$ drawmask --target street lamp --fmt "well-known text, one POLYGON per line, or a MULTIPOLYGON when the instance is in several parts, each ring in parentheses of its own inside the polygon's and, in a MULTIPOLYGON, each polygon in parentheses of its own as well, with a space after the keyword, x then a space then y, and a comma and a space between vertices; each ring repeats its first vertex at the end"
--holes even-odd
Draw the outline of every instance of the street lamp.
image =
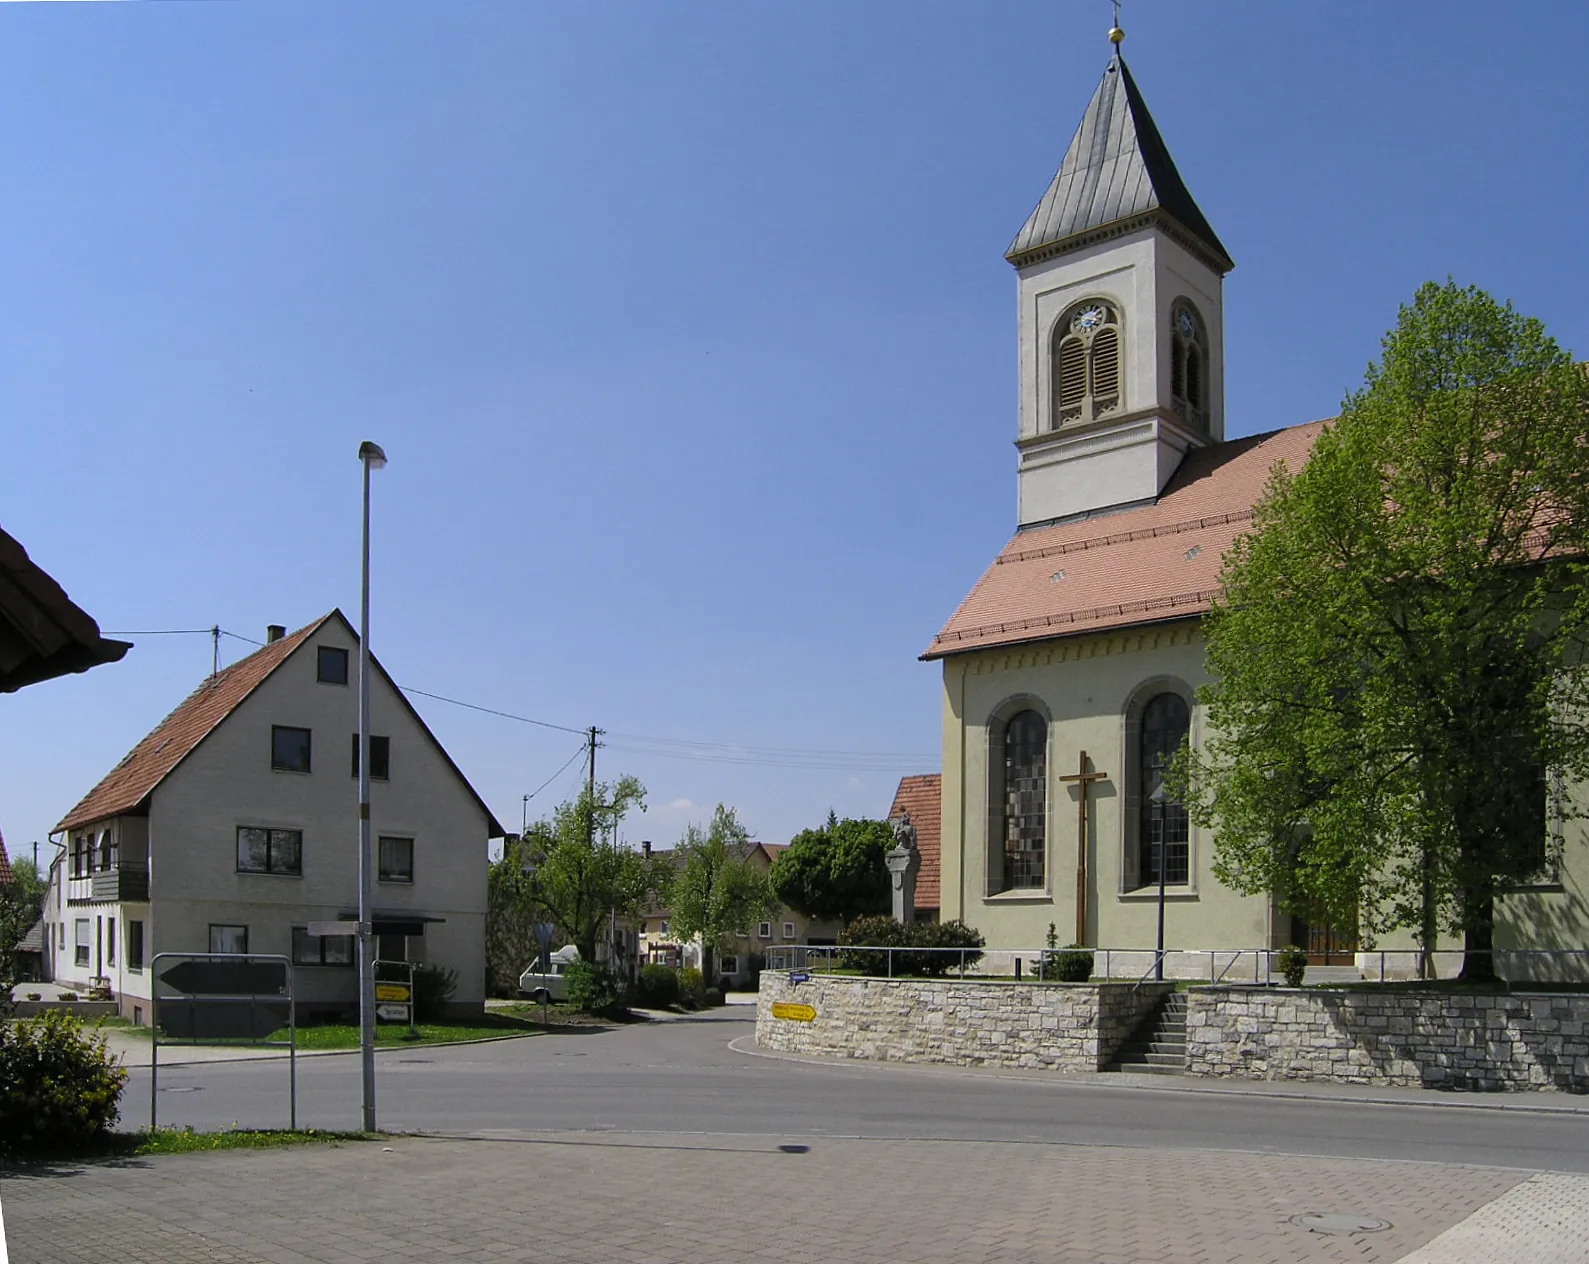
POLYGON ((1156 980, 1162 981, 1164 976, 1163 966, 1165 938, 1166 858, 1164 819, 1167 794, 1163 777, 1164 769, 1161 761, 1154 766, 1158 783, 1148 797, 1154 836, 1157 873, 1157 936, 1155 974, 1156 980))
POLYGON ((369 1133, 376 1130, 374 1057, 376 1020, 375 1007, 373 909, 373 878, 370 797, 369 581, 370 565, 370 471, 386 466, 387 457, 379 445, 365 440, 358 450, 363 469, 361 608, 358 683, 359 705, 359 826, 358 839, 359 913, 359 993, 362 1101, 362 1130, 369 1133))

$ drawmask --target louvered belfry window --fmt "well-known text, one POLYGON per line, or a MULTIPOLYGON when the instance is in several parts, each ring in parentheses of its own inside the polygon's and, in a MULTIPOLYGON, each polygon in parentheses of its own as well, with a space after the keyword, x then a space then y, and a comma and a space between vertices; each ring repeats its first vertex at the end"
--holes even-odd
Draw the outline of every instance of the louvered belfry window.
POLYGON ((1207 338, 1201 318, 1193 307, 1183 300, 1174 304, 1171 317, 1171 394, 1173 407, 1185 420, 1201 429, 1207 427, 1207 338))
POLYGON ((1119 409, 1122 393, 1121 339, 1118 310, 1103 300, 1086 300, 1067 311, 1055 327, 1053 338, 1053 428, 1077 421, 1090 421, 1119 409))

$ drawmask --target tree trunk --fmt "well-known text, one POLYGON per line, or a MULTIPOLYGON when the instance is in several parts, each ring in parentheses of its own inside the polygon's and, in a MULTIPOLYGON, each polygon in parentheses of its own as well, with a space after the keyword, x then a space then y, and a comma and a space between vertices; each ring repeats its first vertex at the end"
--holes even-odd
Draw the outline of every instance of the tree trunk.
POLYGON ((1430 844, 1425 843, 1419 945, 1420 949, 1419 979, 1427 980, 1435 978, 1434 952, 1438 942, 1438 921, 1432 869, 1433 859, 1430 844))
POLYGON ((703 987, 710 988, 716 986, 713 974, 713 968, 715 960, 715 950, 703 940, 701 958, 703 982, 703 987))
POLYGON ((1494 982, 1497 978, 1493 951, 1494 931, 1494 892, 1485 892, 1464 896, 1464 960, 1459 978, 1466 982, 1494 982))

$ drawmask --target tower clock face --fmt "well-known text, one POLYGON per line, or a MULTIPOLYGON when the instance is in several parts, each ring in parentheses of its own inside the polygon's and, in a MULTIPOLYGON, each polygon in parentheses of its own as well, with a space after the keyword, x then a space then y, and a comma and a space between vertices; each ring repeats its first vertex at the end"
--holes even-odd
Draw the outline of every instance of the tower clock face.
POLYGON ((1189 339, 1193 337, 1196 331, 1196 326, 1190 312, 1183 307, 1177 311, 1175 319, 1178 332, 1185 338, 1189 339))
POLYGON ((1079 330, 1088 331, 1094 330, 1104 323, 1106 316, 1104 309, 1098 305, 1093 305, 1083 309, 1075 318, 1073 326, 1079 330))

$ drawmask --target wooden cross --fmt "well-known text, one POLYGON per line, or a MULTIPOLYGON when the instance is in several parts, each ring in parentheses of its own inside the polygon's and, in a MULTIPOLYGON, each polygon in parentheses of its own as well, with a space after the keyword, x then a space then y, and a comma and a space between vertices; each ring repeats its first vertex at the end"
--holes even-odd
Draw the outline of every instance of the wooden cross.
POLYGON ((1087 771, 1088 757, 1084 749, 1080 754, 1077 774, 1059 776, 1058 781, 1078 783, 1078 834, 1076 896, 1076 943, 1084 946, 1087 936, 1087 813, 1089 783, 1107 779, 1107 773, 1087 771))

